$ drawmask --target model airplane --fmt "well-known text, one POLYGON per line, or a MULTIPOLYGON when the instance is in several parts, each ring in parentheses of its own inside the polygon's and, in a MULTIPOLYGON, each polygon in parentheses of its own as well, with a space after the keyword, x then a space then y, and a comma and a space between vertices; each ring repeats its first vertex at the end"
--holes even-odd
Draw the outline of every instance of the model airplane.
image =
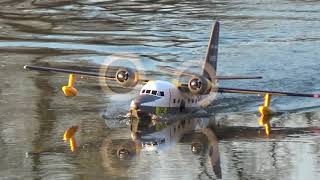
MULTIPOLYGON (((136 69, 121 67, 112 75, 106 73, 78 70, 58 68, 34 66, 30 65, 25 65, 24 68, 30 70, 69 73, 69 82, 67 86, 63 86, 62 89, 66 96, 77 96, 77 90, 74 86, 75 79, 75 75, 95 76, 105 78, 106 80, 115 82, 124 88, 130 88, 135 86, 140 83, 144 84, 140 92, 134 100, 132 100, 130 107, 130 114, 132 118, 146 119, 144 121, 150 121, 153 119, 175 119, 189 117, 193 115, 196 111, 203 108, 203 103, 207 100, 209 95, 215 93, 237 93, 248 94, 263 95, 265 99, 264 105, 259 107, 260 117, 260 124, 265 127, 266 134, 269 134, 270 128, 269 122, 271 118, 272 112, 269 107, 271 96, 292 96, 303 97, 320 98, 320 94, 311 94, 273 91, 265 90, 259 90, 221 87, 216 86, 218 81, 227 80, 256 79, 260 79, 263 77, 237 76, 220 76, 216 74, 217 68, 219 33, 219 22, 215 22, 212 31, 201 74, 186 72, 182 72, 181 74, 188 77, 188 82, 179 82, 178 84, 167 81, 157 80, 144 80, 140 79, 136 69)), ((168 70, 174 73, 175 71, 169 68, 168 70)))

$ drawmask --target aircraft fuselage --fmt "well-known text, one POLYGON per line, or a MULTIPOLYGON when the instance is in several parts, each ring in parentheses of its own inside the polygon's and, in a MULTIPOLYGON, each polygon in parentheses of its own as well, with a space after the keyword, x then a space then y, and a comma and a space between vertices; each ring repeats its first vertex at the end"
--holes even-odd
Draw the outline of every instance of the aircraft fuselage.
POLYGON ((178 115, 184 115, 189 114, 197 110, 202 108, 199 104, 204 95, 194 95, 190 93, 184 92, 176 87, 177 86, 170 82, 157 80, 158 81, 150 81, 143 86, 138 96, 131 102, 130 106, 130 110, 131 116, 138 118, 143 118, 166 117, 175 117, 178 115))

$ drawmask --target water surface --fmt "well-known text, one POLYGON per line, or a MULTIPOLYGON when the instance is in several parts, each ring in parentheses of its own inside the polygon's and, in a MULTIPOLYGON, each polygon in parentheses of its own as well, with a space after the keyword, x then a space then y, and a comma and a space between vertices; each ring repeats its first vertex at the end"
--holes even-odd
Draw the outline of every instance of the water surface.
MULTIPOLYGON (((124 1, 102 0, 2 0, 0 4, 0 138, 0 177, 4 179, 176 179, 215 179, 216 175, 206 154, 195 155, 190 152, 191 139, 187 136, 165 150, 144 152, 127 161, 119 160, 116 155, 115 149, 126 142, 131 141, 130 132, 123 118, 113 118, 125 114, 129 103, 115 101, 101 89, 98 81, 94 79, 84 79, 77 82, 77 87, 80 92, 77 98, 65 98, 60 91, 61 86, 66 83, 66 75, 31 72, 24 71, 22 67, 27 64, 68 66, 67 65, 99 66, 111 55, 124 53, 138 56, 146 71, 158 72, 158 66, 178 67, 187 63, 194 63, 203 59, 212 22, 215 18, 221 21, 218 73, 224 75, 262 75, 265 79, 258 81, 225 82, 219 84, 230 87, 242 87, 300 92, 320 92, 319 65, 320 33, 320 5, 318 1, 304 0, 295 1, 287 0, 241 0, 194 1, 180 0, 124 1), (61 139, 66 127, 79 124, 80 130, 76 137, 79 147, 76 153, 71 153, 66 144, 61 139)), ((275 130, 273 135, 267 139, 258 128, 256 108, 262 103, 261 97, 246 95, 220 95, 209 109, 222 127, 214 132, 218 142, 222 179, 316 179, 320 176, 319 137, 319 100, 300 98, 274 97, 272 101, 273 109, 280 112, 273 120, 273 126, 285 128, 275 130)), ((169 78, 158 73, 157 78, 169 78)))

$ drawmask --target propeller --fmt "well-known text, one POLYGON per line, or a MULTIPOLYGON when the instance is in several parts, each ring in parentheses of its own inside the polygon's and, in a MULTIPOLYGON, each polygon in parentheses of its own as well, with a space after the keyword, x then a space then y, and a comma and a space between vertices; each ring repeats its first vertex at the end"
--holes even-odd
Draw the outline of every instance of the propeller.
POLYGON ((202 65, 201 61, 186 61, 178 67, 182 67, 181 70, 166 66, 162 66, 160 69, 171 74, 172 79, 178 82, 174 83, 183 91, 184 89, 186 93, 183 94, 187 100, 190 99, 190 92, 194 97, 191 99, 195 99, 195 103, 202 107, 206 107, 211 104, 211 102, 215 100, 217 95, 216 91, 217 81, 215 77, 216 74, 214 70, 211 66, 205 66, 203 70, 207 73, 200 74, 202 65))
POLYGON ((123 54, 119 55, 115 54, 107 57, 104 62, 99 71, 101 78, 99 79, 99 83, 103 90, 105 94, 110 95, 113 101, 124 101, 132 98, 137 93, 132 93, 132 91, 137 91, 141 90, 137 83, 144 81, 140 78, 141 76, 140 71, 142 68, 140 60, 138 56, 130 54, 123 54), (114 79, 106 78, 103 77, 109 77, 114 75, 114 79))

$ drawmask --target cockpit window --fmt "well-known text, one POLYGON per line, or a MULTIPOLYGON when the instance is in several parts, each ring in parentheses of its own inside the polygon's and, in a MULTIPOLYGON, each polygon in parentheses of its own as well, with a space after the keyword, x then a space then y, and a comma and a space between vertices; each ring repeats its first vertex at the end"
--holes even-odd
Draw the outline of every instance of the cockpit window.
POLYGON ((162 91, 160 91, 160 96, 164 96, 164 92, 162 91))
POLYGON ((142 93, 150 94, 160 96, 164 96, 164 94, 165 96, 164 91, 150 90, 143 89, 141 92, 142 93))
POLYGON ((155 90, 153 90, 152 93, 153 95, 157 95, 157 91, 155 90))

